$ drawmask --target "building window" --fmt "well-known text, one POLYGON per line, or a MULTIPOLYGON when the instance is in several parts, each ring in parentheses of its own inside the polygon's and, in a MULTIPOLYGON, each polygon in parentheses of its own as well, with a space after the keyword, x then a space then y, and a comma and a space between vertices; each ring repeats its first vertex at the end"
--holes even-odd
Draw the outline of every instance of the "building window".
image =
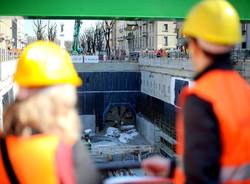
POLYGON ((242 49, 246 49, 246 42, 242 42, 242 49))
POLYGON ((164 46, 168 46, 168 37, 164 37, 164 46))
POLYGON ((247 32, 247 24, 242 24, 241 28, 242 30, 242 36, 245 36, 247 32))
POLYGON ((13 19, 12 22, 12 28, 11 26, 12 32, 12 36, 14 43, 13 41, 13 45, 16 49, 17 47, 17 19, 13 19))
POLYGON ((166 31, 167 33, 168 29, 168 24, 164 24, 164 31, 166 31))

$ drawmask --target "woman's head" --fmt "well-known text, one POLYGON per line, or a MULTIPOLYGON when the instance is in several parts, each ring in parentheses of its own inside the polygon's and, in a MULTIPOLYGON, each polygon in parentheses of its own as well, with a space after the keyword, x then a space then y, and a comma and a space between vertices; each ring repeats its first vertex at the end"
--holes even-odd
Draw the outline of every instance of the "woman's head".
POLYGON ((4 117, 4 134, 12 134, 21 136, 30 135, 35 132, 56 134, 69 140, 74 140, 78 137, 79 121, 75 107, 76 103, 76 87, 82 84, 81 80, 73 66, 70 55, 63 49, 53 42, 43 41, 37 41, 27 46, 23 51, 19 58, 15 74, 14 75, 14 80, 19 87, 19 91, 17 95, 17 99, 7 110, 4 117))
POLYGON ((200 1, 197 5, 193 7, 186 18, 183 25, 182 32, 188 39, 189 51, 192 58, 193 63, 195 71, 201 71, 213 62, 213 58, 218 56, 221 57, 221 55, 228 55, 236 44, 240 43, 241 39, 240 22, 238 14, 234 7, 226 0, 203 0, 205 1, 200 1))
POLYGON ((14 80, 20 87, 27 88, 36 88, 45 87, 62 84, 70 84, 74 86, 80 86, 82 82, 73 66, 71 58, 69 54, 65 50, 61 48, 56 44, 52 42, 44 41, 37 41, 27 46, 23 51, 19 58, 16 71, 14 76, 14 80))
POLYGON ((74 87, 70 85, 60 85, 33 90, 35 89, 20 89, 21 94, 25 90, 25 94, 29 94, 25 98, 19 97, 17 99, 7 110, 4 116, 4 135, 10 134, 20 136, 28 136, 34 133, 38 133, 53 134, 57 135, 63 138, 68 142, 73 142, 78 138, 79 134, 79 120, 75 106, 76 106, 77 97, 76 96, 76 91, 74 87))

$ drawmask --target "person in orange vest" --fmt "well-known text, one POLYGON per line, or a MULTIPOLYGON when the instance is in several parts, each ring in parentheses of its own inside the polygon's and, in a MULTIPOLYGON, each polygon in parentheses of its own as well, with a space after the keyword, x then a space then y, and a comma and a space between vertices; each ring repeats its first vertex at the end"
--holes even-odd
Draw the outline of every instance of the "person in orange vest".
POLYGON ((69 54, 53 42, 38 41, 29 45, 25 48, 20 56, 14 76, 14 80, 19 87, 19 91, 16 100, 8 107, 4 116, 3 132, 0 135, 0 184, 51 184, 62 183, 66 184, 83 183, 94 184, 98 183, 98 175, 95 168, 88 155, 83 143, 79 142, 79 120, 75 106, 77 100, 76 91, 76 87, 81 85, 82 82, 74 68, 69 54))
POLYGON ((176 123, 177 140, 175 160, 169 160, 164 158, 156 157, 146 160, 142 164, 145 171, 150 174, 172 177, 177 184, 185 183, 190 184, 209 184, 213 183, 242 184, 250 183, 250 88, 248 83, 232 67, 230 63, 230 54, 235 45, 241 42, 241 34, 239 17, 233 6, 227 0, 205 0, 198 3, 189 13, 183 25, 182 33, 187 37, 187 42, 195 72, 194 84, 190 87, 184 89, 179 98, 179 105, 181 108, 177 114, 176 123))

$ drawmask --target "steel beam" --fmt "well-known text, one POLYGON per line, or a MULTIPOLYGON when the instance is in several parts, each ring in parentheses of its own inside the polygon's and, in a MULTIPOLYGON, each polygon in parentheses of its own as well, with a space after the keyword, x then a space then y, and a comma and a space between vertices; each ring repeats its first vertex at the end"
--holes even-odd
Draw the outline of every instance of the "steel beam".
MULTIPOLYGON (((198 0, 36 0, 38 1, 30 0, 1 0, 0 5, 0 16, 18 16, 42 18, 64 18, 77 19, 75 18, 84 19, 183 19, 188 11, 198 0)), ((230 0, 239 12, 242 20, 250 20, 250 13, 249 9, 250 5, 250 0, 230 0)))

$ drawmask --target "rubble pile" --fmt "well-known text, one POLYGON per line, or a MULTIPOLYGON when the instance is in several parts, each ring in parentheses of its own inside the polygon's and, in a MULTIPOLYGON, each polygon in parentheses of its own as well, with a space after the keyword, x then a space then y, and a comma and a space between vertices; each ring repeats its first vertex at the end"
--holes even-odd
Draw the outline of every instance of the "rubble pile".
POLYGON ((118 138, 118 140, 122 143, 129 143, 129 141, 134 139, 138 134, 137 130, 135 129, 134 125, 131 125, 127 126, 123 126, 119 129, 114 127, 109 127, 107 128, 105 136, 113 138, 118 138))

